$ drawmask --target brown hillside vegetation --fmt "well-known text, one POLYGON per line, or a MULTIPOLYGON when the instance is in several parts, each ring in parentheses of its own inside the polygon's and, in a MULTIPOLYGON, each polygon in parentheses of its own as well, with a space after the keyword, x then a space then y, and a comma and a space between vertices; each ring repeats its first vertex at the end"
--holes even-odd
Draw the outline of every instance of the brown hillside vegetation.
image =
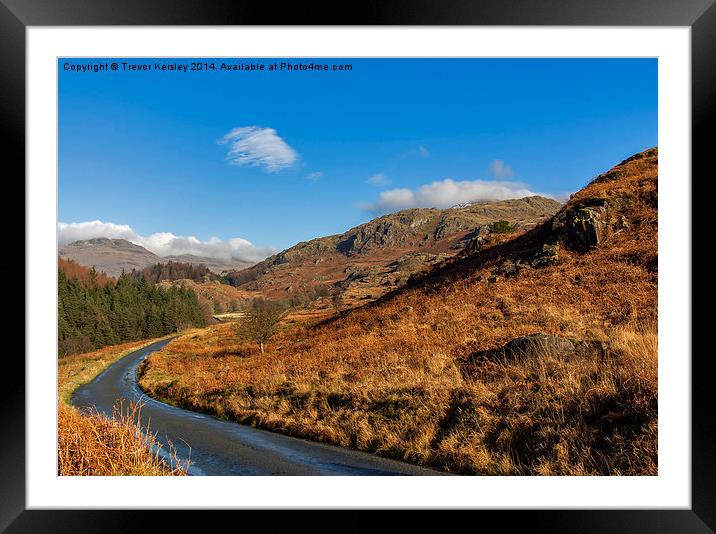
POLYGON ((74 354, 58 360, 58 474, 62 476, 92 475, 96 476, 119 475, 147 476, 152 475, 182 475, 186 472, 169 450, 172 466, 160 456, 160 447, 151 433, 142 433, 139 423, 141 407, 137 405, 117 406, 113 417, 109 418, 95 412, 84 413, 69 405, 74 389, 91 380, 112 363, 130 352, 158 340, 145 340, 107 347, 85 354, 74 354))
POLYGON ((502 236, 372 304, 311 326, 288 328, 268 342, 264 356, 253 342, 236 339, 237 326, 225 323, 178 339, 144 363, 140 384, 151 395, 185 407, 292 434, 377 453, 461 473, 496 475, 655 475, 657 471, 657 217, 658 149, 650 149, 621 163, 578 192, 551 220, 523 234, 502 236))
POLYGON ((72 260, 59 257, 58 260, 58 267, 59 271, 64 273, 69 278, 75 278, 79 280, 86 286, 95 284, 104 286, 115 281, 115 279, 105 274, 79 264, 72 260))

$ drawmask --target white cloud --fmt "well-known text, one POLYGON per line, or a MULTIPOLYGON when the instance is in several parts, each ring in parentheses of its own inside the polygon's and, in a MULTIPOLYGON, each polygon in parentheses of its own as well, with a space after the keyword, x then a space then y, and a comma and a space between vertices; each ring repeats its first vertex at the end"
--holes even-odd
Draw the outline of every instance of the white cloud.
POLYGON ((277 251, 270 247, 257 247, 247 240, 242 238, 234 238, 226 241, 213 237, 206 241, 202 241, 193 236, 177 236, 169 232, 157 232, 145 237, 138 234, 128 225, 122 225, 96 220, 76 223, 58 223, 58 242, 60 246, 76 241, 102 237, 117 239, 124 239, 133 243, 139 245, 160 256, 167 256, 188 254, 228 260, 229 259, 250 262, 257 262, 277 251))
POLYGON ((511 166, 506 164, 503 160, 496 159, 491 162, 490 166, 490 170, 496 178, 507 178, 514 175, 514 172, 511 166))
POLYGON ((418 148, 418 150, 421 156, 425 158, 428 158, 430 154, 430 153, 427 149, 427 148, 422 145, 421 144, 418 148))
POLYGON ((424 207, 448 208, 457 204, 487 200, 501 200, 538 195, 552 197, 543 193, 537 193, 531 190, 524 184, 518 182, 489 180, 458 181, 448 178, 423 185, 415 190, 400 188, 381 192, 376 203, 360 205, 363 209, 378 214, 382 214, 409 208, 424 207))
POLYGON ((389 184, 390 180, 382 173, 378 173, 370 177, 367 182, 377 186, 384 186, 389 184))
POLYGON ((312 172, 305 178, 312 182, 315 182, 319 180, 323 177, 324 173, 319 171, 320 172, 312 172))
POLYGON ((281 138, 273 128, 263 128, 255 126, 234 128, 219 140, 219 144, 228 144, 229 148, 226 159, 231 165, 247 165, 264 167, 268 172, 274 172, 292 167, 299 159, 298 153, 281 138))

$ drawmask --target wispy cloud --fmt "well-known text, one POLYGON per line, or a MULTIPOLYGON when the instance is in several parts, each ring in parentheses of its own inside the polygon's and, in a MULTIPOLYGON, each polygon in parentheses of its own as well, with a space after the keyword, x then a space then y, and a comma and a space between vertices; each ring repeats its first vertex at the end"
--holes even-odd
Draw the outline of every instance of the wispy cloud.
POLYGON ((249 262, 257 262, 277 251, 270 247, 257 247, 247 240, 239 237, 227 240, 223 240, 213 237, 205 241, 200 240, 193 236, 178 236, 168 232, 158 232, 147 236, 143 236, 135 232, 129 225, 119 224, 95 220, 76 223, 58 223, 58 242, 60 246, 76 241, 102 237, 117 239, 124 239, 133 243, 139 245, 160 256, 167 256, 189 254, 221 259, 230 259, 249 262))
POLYGON ((360 205, 363 209, 375 214, 382 214, 409 208, 424 207, 448 208, 457 204, 487 200, 501 200, 539 195, 551 197, 552 195, 534 192, 526 184, 510 181, 486 180, 458 181, 449 178, 423 185, 416 189, 398 188, 381 192, 376 202, 360 205))
POLYGON ((489 168, 495 177, 500 178, 507 178, 513 176, 514 172, 511 166, 506 164, 503 160, 497 159, 492 161, 489 168))
POLYGON ((299 154, 281 138, 273 128, 264 128, 255 126, 235 127, 217 142, 230 146, 225 159, 232 165, 242 165, 259 166, 270 172, 275 172, 292 167, 299 160, 299 154))
POLYGON ((324 173, 319 171, 320 172, 313 172, 307 175, 305 178, 311 182, 315 182, 319 180, 323 177, 324 173))
POLYGON ((427 148, 422 145, 421 144, 418 148, 418 151, 422 157, 427 158, 430 156, 430 153, 427 148))
POLYGON ((367 181, 369 183, 376 186, 384 186, 389 184, 390 180, 382 173, 378 173, 370 177, 367 181))

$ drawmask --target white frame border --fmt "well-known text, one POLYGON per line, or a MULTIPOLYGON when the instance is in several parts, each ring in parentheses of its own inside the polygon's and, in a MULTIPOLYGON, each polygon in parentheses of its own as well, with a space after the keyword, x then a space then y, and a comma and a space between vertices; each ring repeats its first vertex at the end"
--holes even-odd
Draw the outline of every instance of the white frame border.
POLYGON ((27 286, 26 328, 27 508, 388 508, 691 508, 691 355, 690 312, 691 250, 691 138, 690 27, 652 28, 512 27, 262 27, 27 27, 27 177, 26 242, 27 286), (57 78, 57 57, 596 57, 659 57, 660 268, 659 273, 659 475, 655 477, 121 477, 57 477, 56 472, 56 366, 57 78))

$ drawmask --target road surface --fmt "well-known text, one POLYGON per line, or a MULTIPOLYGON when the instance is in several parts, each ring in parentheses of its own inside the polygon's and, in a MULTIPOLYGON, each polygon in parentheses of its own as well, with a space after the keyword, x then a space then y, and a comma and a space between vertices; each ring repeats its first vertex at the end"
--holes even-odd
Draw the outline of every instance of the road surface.
POLYGON ((164 446, 166 452, 169 441, 174 444, 180 461, 185 462, 190 455, 189 475, 375 475, 379 476, 400 475, 443 475, 443 473, 367 453, 304 440, 258 429, 168 405, 146 396, 137 386, 137 369, 142 360, 172 340, 163 340, 129 354, 108 367, 91 382, 77 389, 72 398, 73 404, 79 407, 96 407, 98 411, 110 415, 117 399, 124 399, 125 406, 131 401, 141 401, 143 426, 149 419, 151 431, 164 446))

